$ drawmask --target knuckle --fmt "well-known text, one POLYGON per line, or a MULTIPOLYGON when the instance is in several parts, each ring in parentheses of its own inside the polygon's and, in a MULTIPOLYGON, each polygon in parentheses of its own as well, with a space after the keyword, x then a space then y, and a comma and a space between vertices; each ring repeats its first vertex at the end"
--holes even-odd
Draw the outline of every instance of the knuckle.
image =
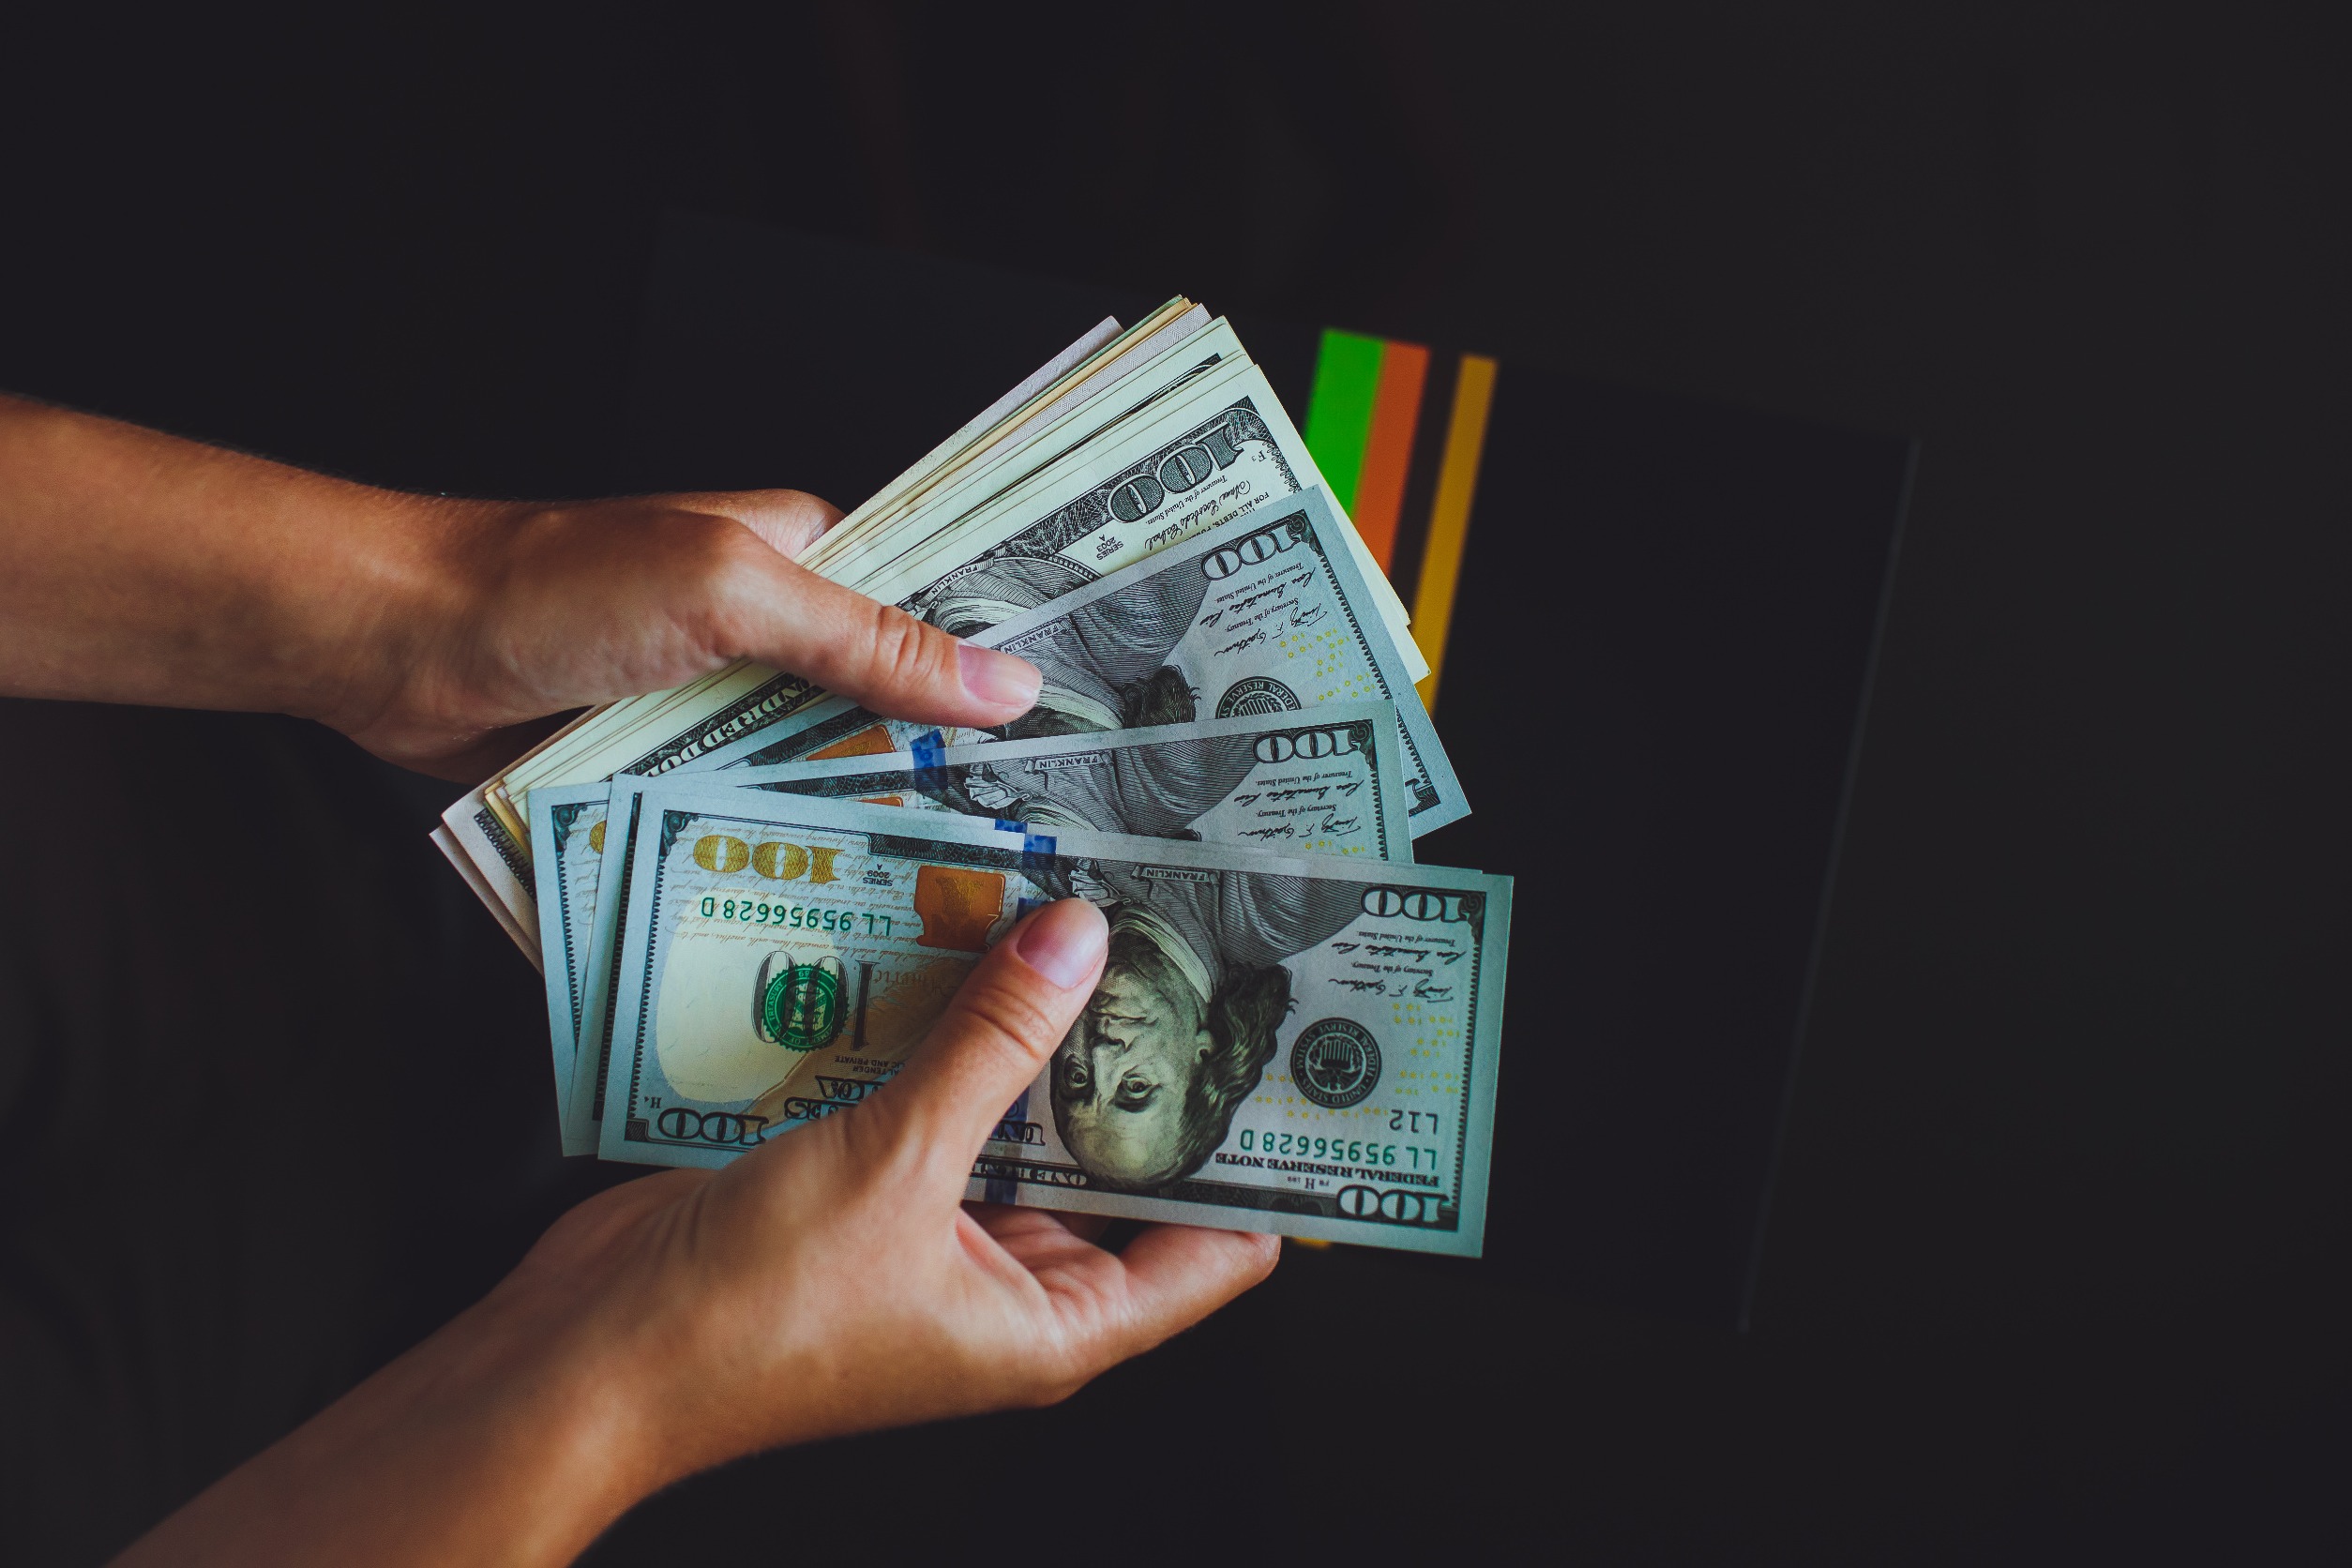
POLYGON ((1093 1380, 1089 1377, 1066 1375, 1041 1384, 1033 1390, 1028 1401, 1030 1408, 1041 1409, 1055 1406, 1066 1401, 1083 1388, 1093 1380))
POLYGON ((730 519, 686 507, 669 506, 660 510, 653 526, 660 533, 664 549, 676 550, 698 561, 708 561, 725 552, 729 535, 742 531, 730 519))
POLYGON ((937 683, 945 673, 946 641, 943 634, 895 605, 875 603, 869 630, 870 668, 874 679, 900 690, 937 683))
POLYGON ((748 569, 767 567, 773 551, 750 528, 728 517, 699 516, 695 517, 697 559, 708 573, 722 580, 732 579, 748 569))
POLYGON ((840 512, 819 498, 801 490, 784 490, 752 492, 742 498, 741 521, 765 547, 788 559, 797 559, 838 520, 840 512))
POLYGON ((767 595, 761 592, 766 580, 751 553, 772 553, 747 529, 726 519, 706 519, 696 532, 686 557, 699 594, 687 602, 697 605, 706 641, 728 655, 739 654, 758 638, 767 615, 767 595))
POLYGON ((827 1120, 826 1124, 836 1124, 850 1167, 861 1170, 880 1169, 892 1164, 905 1143, 899 1119, 891 1113, 896 1104, 877 1098, 827 1120))
POLYGON ((1092 1364, 1081 1364, 1076 1356, 1065 1352, 1032 1368, 1023 1390, 1023 1400, 1027 1407, 1042 1409, 1064 1402, 1093 1381, 1099 1369, 1092 1364))
POLYGON ((723 596, 740 580, 746 565, 746 547, 760 544, 750 532, 731 519, 686 510, 668 510, 653 521, 654 548, 647 555, 646 565, 658 572, 671 573, 707 595, 723 596))
POLYGON ((799 490, 784 490, 771 492, 771 501, 786 512, 794 525, 805 528, 811 538, 827 529, 843 515, 840 509, 819 496, 799 490))

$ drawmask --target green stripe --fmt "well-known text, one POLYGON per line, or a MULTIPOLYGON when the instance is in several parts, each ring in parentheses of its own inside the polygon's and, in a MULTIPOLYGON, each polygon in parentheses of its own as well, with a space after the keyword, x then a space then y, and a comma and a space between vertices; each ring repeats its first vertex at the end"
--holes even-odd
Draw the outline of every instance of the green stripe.
POLYGON ((1343 510, 1353 506, 1374 410, 1385 340, 1331 328, 1323 332, 1307 414, 1304 440, 1343 510))

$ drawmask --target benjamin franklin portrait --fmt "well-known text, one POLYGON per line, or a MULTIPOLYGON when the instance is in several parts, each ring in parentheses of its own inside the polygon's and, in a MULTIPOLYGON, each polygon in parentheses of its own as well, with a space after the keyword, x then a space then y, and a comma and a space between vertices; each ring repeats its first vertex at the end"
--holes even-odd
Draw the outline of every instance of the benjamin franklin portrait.
POLYGON ((1088 891, 1103 903, 1111 926, 1108 959, 1094 996, 1056 1053, 1049 1071, 1050 1097, 1062 1142, 1098 1186, 1135 1193, 1162 1189, 1199 1169, 1225 1138, 1236 1110, 1256 1091, 1295 996, 1285 959, 1318 945, 1346 927, 1361 908, 1361 893, 1349 884, 1239 872, 1146 875, 1140 868, 1110 864, 1088 891))

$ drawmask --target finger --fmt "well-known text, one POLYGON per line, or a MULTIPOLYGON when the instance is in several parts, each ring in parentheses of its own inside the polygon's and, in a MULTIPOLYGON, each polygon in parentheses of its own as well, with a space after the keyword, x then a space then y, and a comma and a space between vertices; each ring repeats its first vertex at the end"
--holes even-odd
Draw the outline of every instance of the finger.
POLYGON ((1110 1216, 1076 1213, 1063 1213, 1010 1204, 968 1201, 964 1207, 989 1236, 1012 1251, 1018 1239, 1042 1234, 1069 1237, 1091 1245, 1097 1243, 1112 1222, 1110 1216))
POLYGON ((922 1151, 927 1168, 959 1190, 986 1138, 1016 1096, 1031 1084, 1084 1007, 1102 968, 1108 931, 1102 913, 1081 899, 1063 899, 1029 914, 977 964, 902 1072, 856 1113, 867 1119, 863 1129, 892 1149, 922 1151))
POLYGON ((685 492, 648 498, 674 509, 728 517, 742 523, 778 553, 794 560, 844 516, 839 508, 817 496, 792 489, 743 491, 685 492))
POLYGON ((882 715, 928 723, 986 727, 1008 722, 1032 707, 1043 682, 1039 671, 1023 659, 968 644, 891 605, 882 605, 771 553, 728 580, 722 611, 737 654, 810 679, 882 715))
POLYGON ((1165 1223, 1148 1227, 1118 1255, 1126 1274, 1128 1310, 1114 1317, 1093 1319, 1104 1339, 1094 1348, 1104 1366, 1140 1353, 1197 1322, 1269 1276, 1281 1254, 1278 1237, 1165 1223))

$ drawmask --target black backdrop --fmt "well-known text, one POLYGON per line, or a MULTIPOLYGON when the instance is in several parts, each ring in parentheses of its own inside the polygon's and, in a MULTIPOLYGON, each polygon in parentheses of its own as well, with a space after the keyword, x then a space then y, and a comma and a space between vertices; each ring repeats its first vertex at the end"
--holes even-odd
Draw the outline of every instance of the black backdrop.
MULTIPOLYGON (((2348 1302, 2342 680, 2344 210, 2341 97, 2323 39, 2235 13, 2172 19, 2057 8, 1569 8, 1538 25, 1500 9, 1269 6, 1229 14, 1002 16, 842 6, 809 12, 575 8, 555 19, 44 18, 0 22, 0 384, 384 482, 455 491, 580 494, 613 487, 642 275, 663 207, 759 218, 1122 288, 1170 278, 1219 307, 1477 346, 1565 369, 1923 439, 1923 455, 1752 1332, 1740 1339, 1506 1288, 1357 1290, 1356 1347, 1441 1324, 1440 1363, 1323 1356, 1292 1327, 1301 1304, 1349 1298, 1359 1258, 1297 1253, 1257 1299, 1057 1411, 867 1440, 692 1483, 624 1524, 604 1560, 667 1560, 683 1539, 812 1552, 1052 1542, 1057 1517, 1111 1518, 1193 1551, 1507 1538, 1620 1560, 2287 1556, 2352 1543, 2340 1493, 2352 1441, 2348 1302), (1407 1485, 1351 1456, 1428 1443, 1407 1485), (1189 1365, 1263 1396, 1203 1410, 1189 1365)), ((263 960, 197 928, 164 939, 68 899, 90 867, 62 843, 8 852, 9 1388, 15 1409, 70 1411, 6 1449, 11 1559, 88 1561, 487 1280, 578 1177, 518 1185, 441 1149, 392 1172, 415 1201, 361 1214, 262 1160, 221 1189, 281 1202, 239 1233, 140 1153, 27 1141, 60 1102, 113 1103, 55 1057, 138 1021, 47 1003, 90 953, 179 980, 182 1075, 309 1006, 295 950, 263 960), (143 1325, 137 1374, 85 1378, 121 1289, 64 1300, 30 1262, 106 1230, 239 1258, 247 1310, 143 1325), (361 1218, 436 1270, 402 1273, 349 1239, 361 1218)), ((426 932, 354 977, 411 993, 339 1015, 350 1052, 533 1035, 531 998, 421 857, 345 865, 348 801, 423 824, 434 799, 297 725, 15 706, 5 727, 11 821, 194 776, 219 821, 261 799, 316 838, 303 875, 379 895, 426 932)), ((222 833, 181 866, 110 867, 168 897, 207 884, 258 916, 282 891, 222 833)), ((357 1095, 358 1139, 402 1126, 357 1095)), ((324 1133, 272 1155, 326 1161, 324 1133)))

